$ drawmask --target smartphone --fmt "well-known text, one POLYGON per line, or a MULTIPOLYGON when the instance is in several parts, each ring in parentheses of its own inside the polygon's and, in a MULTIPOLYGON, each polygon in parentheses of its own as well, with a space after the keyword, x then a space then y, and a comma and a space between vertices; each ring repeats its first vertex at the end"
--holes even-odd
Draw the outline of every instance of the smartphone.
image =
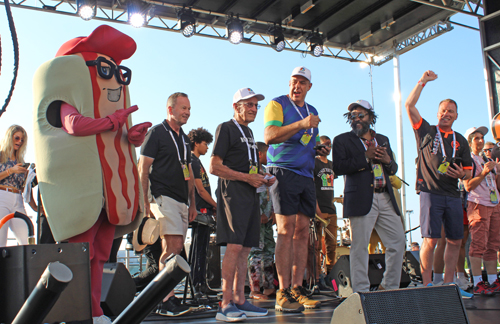
POLYGON ((22 166, 23 168, 28 169, 31 163, 24 163, 22 166))
POLYGON ((454 164, 452 163, 456 163, 459 166, 463 165, 462 164, 462 158, 460 157, 454 157, 453 159, 452 157, 451 164, 452 165, 454 164))
POLYGON ((388 142, 387 141, 385 142, 381 145, 379 146, 383 147, 387 147, 388 146, 388 142))
POLYGON ((320 150, 324 148, 326 148, 326 146, 322 144, 319 144, 313 147, 315 148, 312 149, 316 150, 320 150))

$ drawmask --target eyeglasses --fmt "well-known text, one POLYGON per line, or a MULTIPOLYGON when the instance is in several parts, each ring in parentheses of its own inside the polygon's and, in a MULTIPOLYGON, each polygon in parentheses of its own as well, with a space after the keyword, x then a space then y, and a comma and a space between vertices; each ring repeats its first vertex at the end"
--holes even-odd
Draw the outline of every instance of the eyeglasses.
POLYGON ((107 79, 111 79, 114 75, 118 83, 125 85, 129 85, 131 81, 131 70, 126 67, 121 65, 117 66, 112 62, 108 60, 103 57, 99 57, 93 61, 86 61, 86 66, 97 66, 97 71, 100 77, 107 79), (108 64, 104 66, 102 63, 108 64))
POLYGON ((249 109, 254 107, 255 105, 256 109, 260 109, 261 106, 259 104, 251 102, 243 102, 245 103, 241 103, 246 107, 249 108, 249 109))
POLYGON ((24 138, 17 136, 16 137, 15 135, 14 140, 17 141, 21 140, 22 144, 24 142, 24 138))
POLYGON ((366 115, 367 114, 361 113, 359 114, 352 114, 348 117, 352 120, 356 120, 359 116, 359 119, 363 119, 366 115))
POLYGON ((491 152, 492 150, 492 148, 488 148, 490 149, 483 149, 484 152, 491 152))

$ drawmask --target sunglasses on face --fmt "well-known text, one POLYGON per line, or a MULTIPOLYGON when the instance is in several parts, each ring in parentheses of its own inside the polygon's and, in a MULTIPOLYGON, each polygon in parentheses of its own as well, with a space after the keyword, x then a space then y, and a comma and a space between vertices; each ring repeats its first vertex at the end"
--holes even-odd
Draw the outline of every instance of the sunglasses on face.
POLYGON ((251 102, 246 102, 241 104, 245 105, 244 106, 250 109, 254 107, 255 105, 256 109, 260 109, 261 106, 258 104, 251 102))
POLYGON ((490 149, 483 149, 484 152, 491 152, 492 150, 492 148, 488 148, 490 149))
POLYGON ((359 116, 359 119, 363 119, 366 115, 367 114, 361 113, 359 114, 352 114, 348 117, 352 120, 356 120, 359 116))
POLYGON ((126 67, 121 65, 117 66, 112 62, 108 60, 103 57, 99 57, 93 61, 86 61, 86 66, 97 66, 97 71, 100 77, 104 79, 111 79, 114 75, 118 83, 124 85, 129 85, 131 81, 131 70, 126 67), (104 62, 107 65, 103 65, 104 62))
POLYGON ((14 139, 15 141, 19 141, 19 140, 23 143, 24 142, 24 138, 17 136, 15 136, 14 139))

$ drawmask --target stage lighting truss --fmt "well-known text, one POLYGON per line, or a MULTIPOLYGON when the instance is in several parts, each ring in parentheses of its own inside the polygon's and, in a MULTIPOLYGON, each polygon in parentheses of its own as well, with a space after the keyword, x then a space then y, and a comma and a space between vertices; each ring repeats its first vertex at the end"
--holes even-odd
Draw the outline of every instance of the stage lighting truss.
POLYGON ((324 52, 323 43, 323 41, 318 31, 314 32, 312 32, 307 39, 308 47, 309 45, 310 54, 316 57, 320 57, 324 52))
POLYGON ((132 27, 139 28, 145 26, 147 23, 146 11, 141 1, 129 1, 127 4, 127 8, 128 22, 132 27))
POLYGON ((269 32, 270 36, 269 37, 270 43, 272 48, 279 52, 283 51, 285 48, 286 42, 285 44, 285 39, 281 26, 272 26, 274 27, 270 27, 269 32))
POLYGON ((238 17, 238 16, 235 18, 231 16, 227 19, 226 24, 226 34, 228 38, 229 41, 233 44, 238 44, 242 42, 244 33, 242 23, 238 17))
POLYGON ((80 17, 84 20, 86 21, 90 20, 95 17, 96 13, 97 5, 97 0, 78 0, 76 1, 77 5, 77 12, 80 17))
POLYGON ((179 20, 178 23, 180 27, 180 30, 183 36, 188 37, 189 37, 193 36, 196 32, 196 20, 191 10, 189 10, 183 9, 179 11, 177 15, 179 20))

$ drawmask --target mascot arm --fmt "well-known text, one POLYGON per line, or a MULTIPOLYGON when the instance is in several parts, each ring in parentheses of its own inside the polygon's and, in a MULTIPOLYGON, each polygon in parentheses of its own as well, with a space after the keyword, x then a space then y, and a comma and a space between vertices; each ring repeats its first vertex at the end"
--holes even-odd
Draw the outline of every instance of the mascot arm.
POLYGON ((145 136, 148 130, 148 128, 152 126, 152 123, 148 122, 145 122, 134 126, 130 128, 128 134, 127 134, 129 142, 136 147, 141 146, 145 138, 145 136))
POLYGON ((78 112, 76 108, 64 102, 61 106, 61 110, 60 115, 63 126, 63 130, 67 132, 68 134, 78 136, 86 136, 98 134, 107 131, 116 131, 123 126, 132 112, 133 112, 139 109, 136 105, 126 109, 121 109, 106 117, 96 119, 83 116, 78 112))
POLYGON ((79 113, 76 108, 64 102, 61 106, 60 115, 62 123, 62 129, 66 132, 71 135, 78 136, 86 136, 98 134, 103 132, 113 130, 113 125, 112 121, 108 118, 102 118, 96 119, 84 116, 79 113))

